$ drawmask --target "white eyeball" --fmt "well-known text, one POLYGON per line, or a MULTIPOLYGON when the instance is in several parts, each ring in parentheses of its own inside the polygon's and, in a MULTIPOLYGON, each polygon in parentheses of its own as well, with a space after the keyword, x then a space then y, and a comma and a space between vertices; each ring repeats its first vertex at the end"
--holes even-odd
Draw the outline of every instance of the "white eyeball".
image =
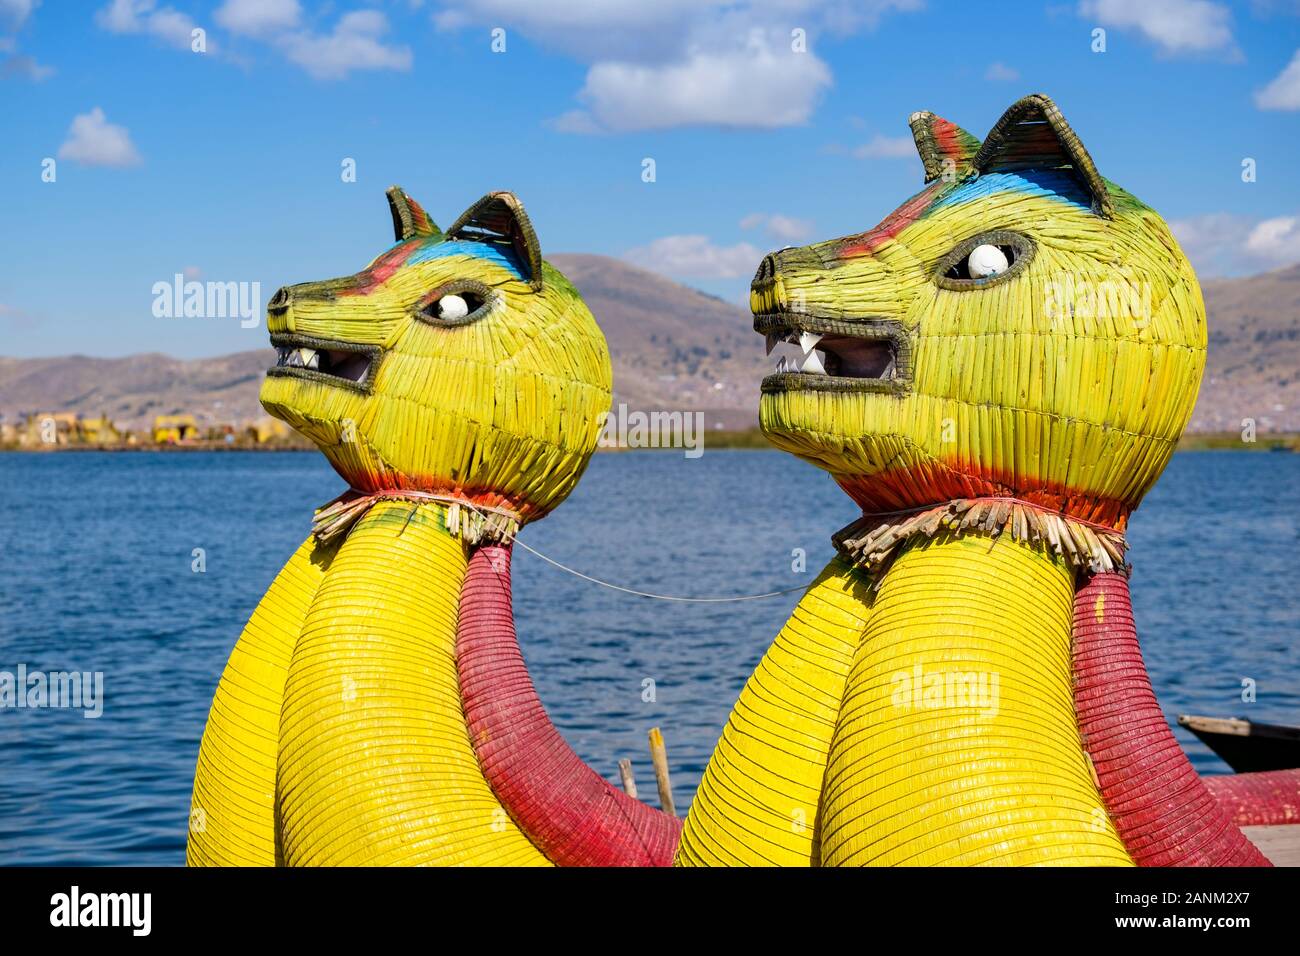
POLYGON ((468 315, 470 310, 465 299, 458 295, 450 294, 440 298, 438 302, 438 317, 447 320, 453 320, 462 318, 468 315))
POLYGON ((967 267, 968 275, 973 279, 985 278, 1005 272, 1009 267, 1009 261, 1001 249, 996 246, 988 244, 982 244, 973 249, 967 258, 967 267))

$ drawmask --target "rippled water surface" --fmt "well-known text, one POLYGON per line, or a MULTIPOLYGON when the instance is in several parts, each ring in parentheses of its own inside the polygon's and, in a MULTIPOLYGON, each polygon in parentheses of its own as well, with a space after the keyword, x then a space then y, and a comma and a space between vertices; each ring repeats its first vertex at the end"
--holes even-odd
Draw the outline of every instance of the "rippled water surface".
MULTIPOLYGON (((0 669, 103 671, 104 716, 90 721, 74 710, 0 710, 0 861, 7 863, 182 864, 193 766, 211 695, 232 644, 275 572, 307 532, 311 509, 340 491, 340 481, 316 454, 198 453, 0 455, 0 669), (191 571, 195 548, 205 549, 206 573, 191 571)), ((1300 591, 1295 570, 1300 543, 1300 455, 1216 452, 1179 454, 1132 523, 1133 594, 1146 656, 1164 709, 1300 724, 1300 591), (1242 679, 1256 681, 1258 701, 1242 703, 1242 679)), ((687 805, 732 702, 798 595, 719 606, 649 601, 593 586, 521 552, 516 558, 516 603, 524 652, 549 713, 581 756, 613 780, 619 757, 632 757, 643 793, 654 794, 645 733, 656 724, 665 731, 679 809, 687 805)), ((830 555, 829 534, 853 518, 852 506, 822 473, 779 452, 713 451, 693 461, 670 452, 597 455, 575 495, 552 516, 526 530, 522 540, 565 564, 643 590, 696 596, 760 592, 806 583, 830 555), (807 573, 792 572, 794 548, 807 551, 807 573)), ((1226 767, 1181 729, 1178 736, 1202 772, 1225 772, 1226 767)))

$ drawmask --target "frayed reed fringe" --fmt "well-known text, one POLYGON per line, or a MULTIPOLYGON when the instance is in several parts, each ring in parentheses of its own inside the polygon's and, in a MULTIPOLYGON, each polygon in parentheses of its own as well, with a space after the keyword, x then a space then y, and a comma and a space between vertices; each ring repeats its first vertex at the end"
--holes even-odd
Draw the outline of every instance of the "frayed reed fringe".
POLYGON ((917 512, 899 515, 865 515, 832 536, 833 546, 850 561, 876 575, 875 588, 883 579, 883 572, 905 544, 916 537, 933 538, 942 531, 956 535, 980 534, 995 538, 1007 532, 1014 540, 1039 545, 1061 557, 1076 571, 1094 574, 1105 571, 1129 571, 1124 556, 1127 545, 1123 534, 1014 499, 987 498, 955 500, 917 512))
POLYGON ((518 515, 503 510, 464 503, 455 497, 413 490, 399 490, 365 493, 349 490, 317 510, 313 519, 312 532, 319 542, 326 543, 346 534, 377 502, 387 500, 442 504, 446 507, 445 518, 446 527, 451 535, 473 545, 513 540, 521 525, 518 515))

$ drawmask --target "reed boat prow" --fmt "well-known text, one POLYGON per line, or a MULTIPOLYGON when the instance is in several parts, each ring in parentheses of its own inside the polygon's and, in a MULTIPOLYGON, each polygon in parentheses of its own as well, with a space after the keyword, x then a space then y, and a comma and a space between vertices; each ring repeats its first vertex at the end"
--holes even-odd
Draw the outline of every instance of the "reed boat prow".
POLYGON ((1179 725, 1191 730, 1198 738, 1237 773, 1247 773, 1290 769, 1300 767, 1300 727, 1255 722, 1242 718, 1220 718, 1185 714, 1178 717, 1179 725))

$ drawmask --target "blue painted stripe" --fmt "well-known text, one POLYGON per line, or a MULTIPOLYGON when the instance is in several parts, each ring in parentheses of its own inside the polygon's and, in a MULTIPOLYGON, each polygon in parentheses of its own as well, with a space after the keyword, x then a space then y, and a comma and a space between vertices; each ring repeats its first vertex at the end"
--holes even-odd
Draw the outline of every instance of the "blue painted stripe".
POLYGON ((408 260, 408 264, 416 264, 450 256, 462 255, 494 264, 509 271, 521 280, 526 277, 522 265, 512 249, 507 246, 474 241, 452 240, 451 241, 425 242, 408 260))
POLYGON ((1070 203, 1087 208, 1091 208, 1091 197, 1081 183, 1070 174, 1051 170, 1031 170, 1020 172, 992 173, 983 175, 972 182, 962 184, 935 202, 930 209, 977 201, 996 193, 1015 192, 1070 203))

